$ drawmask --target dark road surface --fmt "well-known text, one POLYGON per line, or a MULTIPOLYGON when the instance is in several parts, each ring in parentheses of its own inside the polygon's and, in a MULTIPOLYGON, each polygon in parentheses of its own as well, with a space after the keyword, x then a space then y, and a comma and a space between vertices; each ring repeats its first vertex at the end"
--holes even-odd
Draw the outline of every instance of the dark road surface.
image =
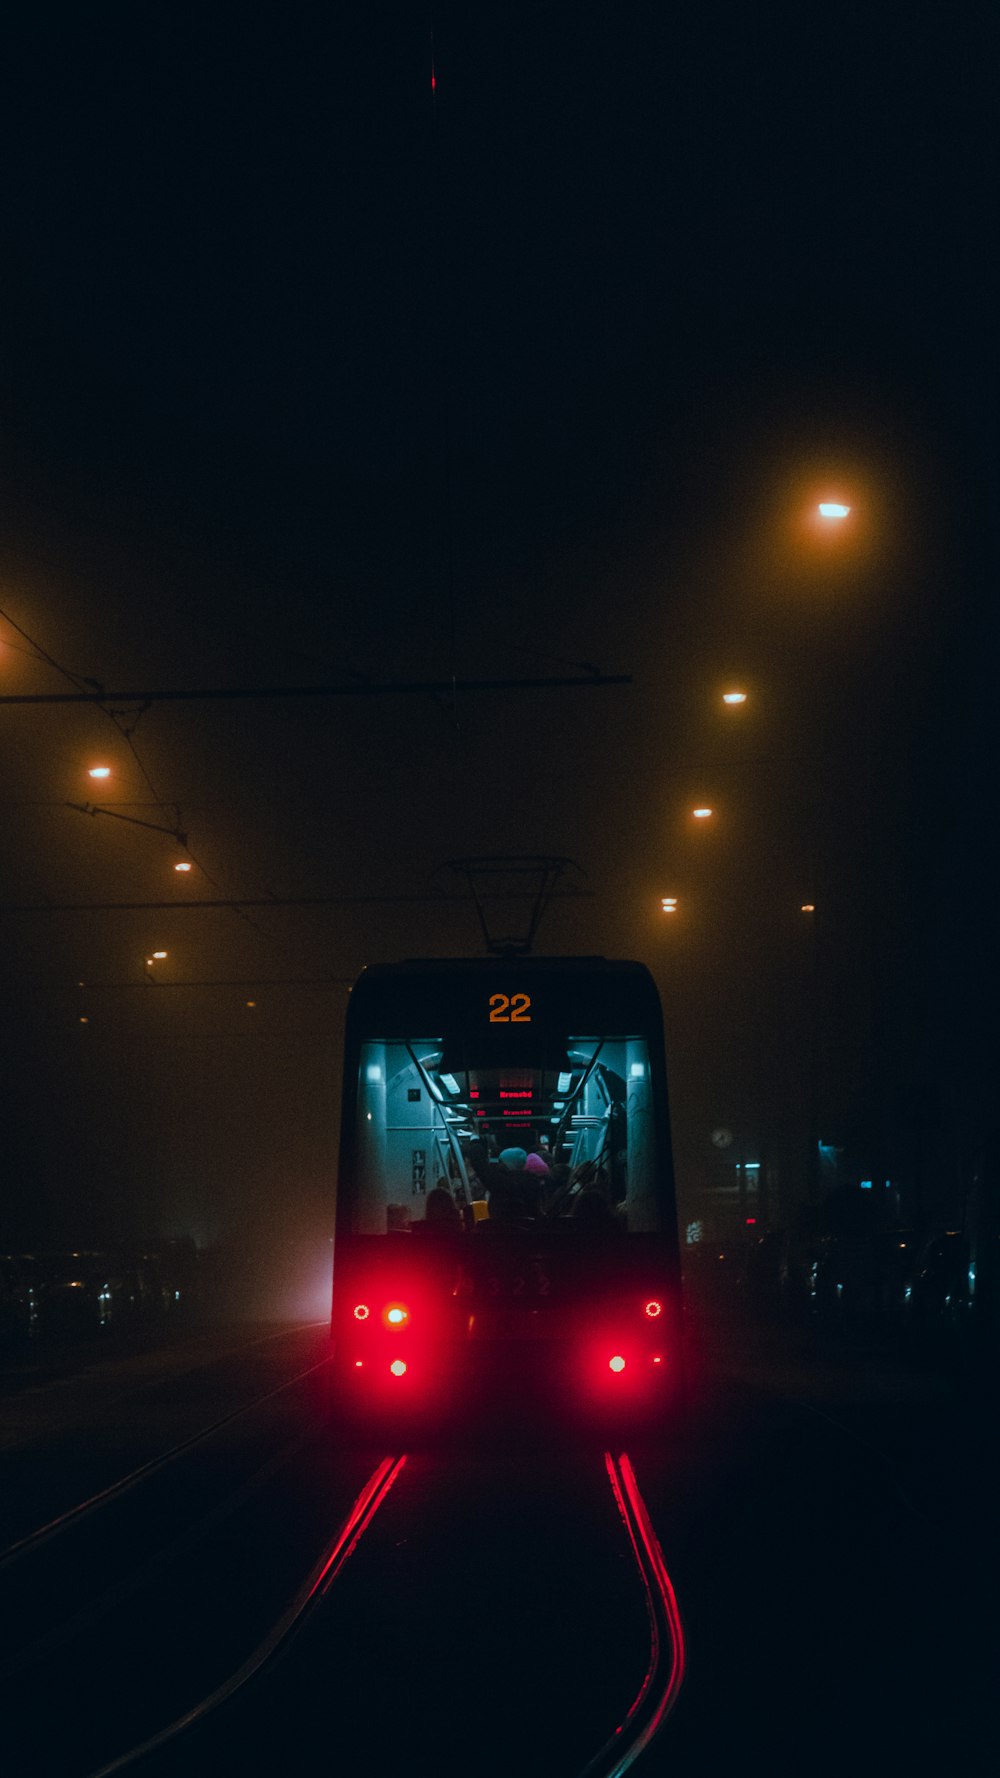
MULTIPOLYGON (((328 1419, 325 1329, 238 1328, 193 1334, 162 1352, 67 1361, 60 1374, 19 1375, 0 1401, 4 1549, 145 1463, 147 1476, 0 1565, 4 1769, 16 1778, 87 1778, 199 1703, 254 1654, 300 1590, 383 1455, 407 1458, 344 1569, 255 1676, 196 1726, 124 1771, 265 1774, 349 1761, 380 1778, 404 1770, 576 1778, 633 1702, 650 1655, 644 1595, 605 1469, 602 1445, 543 1426, 405 1440, 351 1438, 328 1419), (181 1457, 157 1468, 156 1458, 187 1440, 181 1457)), ((997 1643, 991 1617, 997 1553, 989 1430, 970 1384, 871 1355, 803 1353, 785 1336, 697 1330, 705 1357, 685 1424, 649 1430, 627 1444, 684 1616, 688 1669, 677 1707, 634 1771, 710 1775, 737 1761, 750 1772, 954 1773, 977 1770, 990 1733, 997 1643)))

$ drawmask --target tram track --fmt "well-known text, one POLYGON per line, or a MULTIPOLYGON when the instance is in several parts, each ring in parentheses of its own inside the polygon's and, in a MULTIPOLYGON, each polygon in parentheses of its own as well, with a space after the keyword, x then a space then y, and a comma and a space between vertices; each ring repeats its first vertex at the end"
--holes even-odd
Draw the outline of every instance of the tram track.
POLYGON ((89 1774, 87 1778, 113 1778, 163 1749, 234 1696, 276 1655, 301 1623, 309 1609, 328 1592, 388 1494, 406 1462, 406 1454, 384 1457, 369 1477, 329 1546, 325 1549, 292 1602, 248 1658, 222 1684, 180 1716, 137 1745, 89 1774))
POLYGON ((0 1573, 60 1535, 79 1525, 99 1510, 121 1499, 142 1483, 159 1474, 222 1431, 328 1366, 330 1357, 326 1357, 247 1403, 229 1411, 204 1427, 138 1466, 119 1479, 59 1514, 45 1524, 16 1540, 0 1552, 0 1573))
MULTIPOLYGON (((578 1778, 623 1778, 661 1732, 680 1693, 686 1664, 684 1637, 676 1595, 629 1456, 604 1453, 604 1466, 641 1586, 648 1627, 648 1654, 642 1680, 616 1728, 578 1773, 578 1778)), ((139 1767, 171 1771, 188 1769, 189 1748, 177 1766, 169 1762, 172 1751, 179 1753, 189 1734, 217 1714, 253 1689, 252 1683, 281 1656, 288 1656, 290 1642, 328 1595, 371 1526, 407 1463, 407 1454, 386 1454, 371 1472, 348 1513, 289 1604, 257 1646, 223 1682, 161 1728, 87 1774, 87 1778, 112 1778, 139 1767), (166 1755, 166 1766, 156 1757, 166 1755)), ((195 1754, 192 1769, 201 1770, 195 1754)))

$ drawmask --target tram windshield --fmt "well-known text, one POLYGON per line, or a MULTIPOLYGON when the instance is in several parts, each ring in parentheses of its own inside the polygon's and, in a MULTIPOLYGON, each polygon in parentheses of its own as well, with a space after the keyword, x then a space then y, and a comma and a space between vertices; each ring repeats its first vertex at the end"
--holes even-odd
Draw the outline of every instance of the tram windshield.
POLYGON ((600 1228, 610 1232, 656 1234, 663 1230, 648 1045, 643 1037, 570 1035, 542 1055, 506 1061, 501 1053, 458 1054, 441 1037, 371 1040, 361 1044, 354 1131, 346 1177, 341 1182, 343 1226, 358 1236, 413 1231, 422 1223, 463 1230, 471 1236, 500 1222, 600 1228))

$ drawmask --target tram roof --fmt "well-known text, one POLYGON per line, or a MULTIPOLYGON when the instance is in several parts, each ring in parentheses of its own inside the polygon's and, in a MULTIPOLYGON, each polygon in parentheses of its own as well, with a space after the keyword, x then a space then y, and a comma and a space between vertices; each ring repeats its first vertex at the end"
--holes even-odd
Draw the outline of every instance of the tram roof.
POLYGON ((659 994, 647 966, 634 960, 609 959, 599 956, 422 958, 372 965, 361 973, 348 999, 350 1019, 384 1023, 412 1008, 425 1016, 457 1014, 470 991, 477 994, 541 992, 544 984, 551 992, 551 999, 536 1005, 541 1022, 557 1021, 623 1032, 628 1027, 644 1028, 661 1020, 659 994))

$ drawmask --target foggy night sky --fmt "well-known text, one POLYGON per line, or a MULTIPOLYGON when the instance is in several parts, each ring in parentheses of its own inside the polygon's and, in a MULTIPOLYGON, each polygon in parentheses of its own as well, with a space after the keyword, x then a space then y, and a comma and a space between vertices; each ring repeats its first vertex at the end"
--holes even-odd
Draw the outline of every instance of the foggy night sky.
MULTIPOLYGON (((987 1126, 986 1019, 968 997, 988 967, 982 806, 993 797, 988 672, 995 655, 996 362, 990 299, 996 94, 985 14, 880 5, 819 22, 800 7, 589 10, 509 6, 436 9, 437 116, 432 113, 426 8, 7 8, 3 25, 0 608, 64 667, 112 688, 571 674, 584 662, 634 677, 632 687, 472 696, 315 702, 153 705, 126 741, 98 709, 0 707, 2 906, 217 895, 201 872, 180 883, 169 837, 64 805, 98 799, 141 820, 181 825, 223 896, 421 894, 456 854, 554 852, 576 859, 594 896, 551 909, 538 948, 642 957, 664 991, 682 1211, 697 1189, 712 1125, 729 1122, 759 1145, 799 1116, 811 964, 798 906, 817 901, 824 1128, 861 1146, 877 1101, 891 1165, 912 1165, 912 1113, 936 1155, 987 1126), (848 537, 810 538, 800 514, 829 490, 855 506, 848 537), (693 833, 684 811, 704 797, 719 811, 711 833, 693 833), (718 703, 727 682, 745 683, 752 702, 733 720, 718 703), (115 772, 103 793, 85 775, 99 757, 115 772), (679 895, 683 917, 667 930, 658 899, 679 895)), ((369 961, 479 951, 471 910, 373 903, 308 911, 0 914, 3 1079, 1 1247, 159 1233, 317 1239, 330 1228, 344 985, 369 961), (143 957, 162 945, 165 978, 261 985, 161 990, 144 982, 143 957)), ((59 691, 66 683, 0 618, 0 691, 59 691)))

